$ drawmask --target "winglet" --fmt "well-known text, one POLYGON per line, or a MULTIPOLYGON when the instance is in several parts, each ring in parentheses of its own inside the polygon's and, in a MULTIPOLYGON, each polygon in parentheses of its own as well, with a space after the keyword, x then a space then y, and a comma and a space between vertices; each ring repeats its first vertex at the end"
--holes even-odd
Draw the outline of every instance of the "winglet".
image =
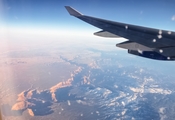
POLYGON ((82 14, 69 6, 65 6, 65 7, 69 13, 69 14, 77 17, 78 16, 82 16, 82 14))

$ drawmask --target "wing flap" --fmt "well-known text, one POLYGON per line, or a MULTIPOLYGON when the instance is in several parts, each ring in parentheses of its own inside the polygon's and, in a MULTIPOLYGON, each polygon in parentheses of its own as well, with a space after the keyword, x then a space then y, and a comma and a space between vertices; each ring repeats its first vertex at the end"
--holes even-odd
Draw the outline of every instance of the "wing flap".
POLYGON ((94 35, 102 37, 117 38, 122 38, 119 36, 114 34, 107 31, 101 30, 103 31, 95 32, 94 35))
POLYGON ((132 41, 125 41, 127 42, 123 42, 115 45, 118 47, 131 50, 135 50, 138 51, 136 50, 141 51, 153 51, 153 49, 148 47, 132 41))

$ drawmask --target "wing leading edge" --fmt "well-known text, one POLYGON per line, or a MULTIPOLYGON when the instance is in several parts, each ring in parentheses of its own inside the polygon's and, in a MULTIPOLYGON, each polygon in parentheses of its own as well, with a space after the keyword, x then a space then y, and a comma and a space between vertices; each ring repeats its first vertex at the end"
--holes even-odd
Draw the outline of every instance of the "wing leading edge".
POLYGON ((93 34, 95 35, 105 37, 115 38, 122 37, 128 39, 128 41, 121 43, 117 44, 116 46, 121 48, 128 49, 128 53, 135 55, 153 59, 160 60, 175 60, 175 32, 164 30, 162 30, 151 28, 139 26, 123 23, 106 20, 89 16, 84 15, 69 6, 65 6, 70 15, 74 16, 92 25, 101 29, 103 30, 95 33, 93 34))

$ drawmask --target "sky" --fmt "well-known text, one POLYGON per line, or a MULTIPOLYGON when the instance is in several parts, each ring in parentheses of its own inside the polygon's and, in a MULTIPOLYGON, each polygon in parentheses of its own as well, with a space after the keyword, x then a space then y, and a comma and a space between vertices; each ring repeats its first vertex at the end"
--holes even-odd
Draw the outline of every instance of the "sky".
POLYGON ((1 26, 7 27, 31 29, 58 29, 83 30, 92 30, 96 28, 87 24, 69 15, 63 6, 71 6, 79 11, 84 14, 97 17, 111 20, 121 22, 139 25, 143 26, 159 28, 160 29, 175 30, 174 25, 175 27, 175 0, 117 0, 89 0, 85 1, 81 0, 0 0, 0 22, 1 26))

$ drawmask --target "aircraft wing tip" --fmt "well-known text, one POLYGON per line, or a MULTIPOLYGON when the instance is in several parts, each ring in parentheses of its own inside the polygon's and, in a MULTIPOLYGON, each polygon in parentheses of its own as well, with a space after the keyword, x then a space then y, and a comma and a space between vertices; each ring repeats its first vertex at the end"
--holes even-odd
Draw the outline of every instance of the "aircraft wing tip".
POLYGON ((65 6, 65 7, 69 13, 70 15, 75 16, 82 16, 82 14, 73 8, 69 6, 65 6))

